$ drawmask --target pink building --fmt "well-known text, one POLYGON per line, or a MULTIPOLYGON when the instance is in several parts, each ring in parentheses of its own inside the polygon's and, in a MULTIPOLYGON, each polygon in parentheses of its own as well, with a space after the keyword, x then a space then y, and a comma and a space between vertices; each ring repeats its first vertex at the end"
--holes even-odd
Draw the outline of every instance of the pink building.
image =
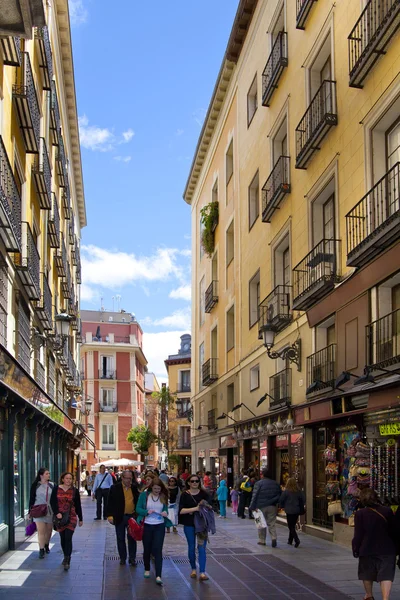
POLYGON ((89 311, 82 310, 81 314, 83 342, 81 348, 81 374, 83 385, 83 400, 86 404, 87 413, 85 417, 88 434, 96 444, 96 457, 91 447, 81 452, 82 462, 88 469, 96 463, 115 458, 139 459, 126 438, 130 429, 145 422, 144 406, 145 402, 145 368, 147 362, 142 349, 143 331, 134 316, 127 312, 89 311))

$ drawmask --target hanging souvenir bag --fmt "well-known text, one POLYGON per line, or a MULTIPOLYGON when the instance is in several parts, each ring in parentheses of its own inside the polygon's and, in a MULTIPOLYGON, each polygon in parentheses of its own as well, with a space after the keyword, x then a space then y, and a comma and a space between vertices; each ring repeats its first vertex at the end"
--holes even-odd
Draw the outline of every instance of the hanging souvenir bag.
POLYGON ((353 480, 349 483, 348 488, 348 492, 347 490, 348 495, 350 495, 354 497, 359 497, 360 495, 360 491, 358 487, 357 480, 353 480))
POLYGON ((338 494, 340 490, 339 482, 337 481, 328 481, 326 484, 326 493, 327 495, 331 495, 338 494))
POLYGON ((328 503, 328 507, 327 512, 328 512, 328 516, 332 516, 342 514, 342 508, 341 501, 339 500, 335 500, 328 503))
POLYGON ((354 445, 351 445, 347 450, 347 456, 351 457, 355 457, 356 453, 356 449, 354 445))
POLYGON ((326 461, 336 461, 336 456, 337 452, 336 448, 332 447, 333 446, 328 446, 324 451, 323 455, 326 461))
POLYGON ((333 475, 337 475, 338 473, 338 463, 336 462, 329 462, 326 467, 325 472, 326 474, 333 475))
POLYGON ((357 457, 354 464, 360 467, 369 467, 370 465, 370 458, 362 457, 358 458, 357 457))

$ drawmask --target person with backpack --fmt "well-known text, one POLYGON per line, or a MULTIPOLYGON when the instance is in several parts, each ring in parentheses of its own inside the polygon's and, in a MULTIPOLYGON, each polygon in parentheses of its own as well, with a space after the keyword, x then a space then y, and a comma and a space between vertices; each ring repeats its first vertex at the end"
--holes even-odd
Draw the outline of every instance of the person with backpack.
POLYGON ((237 515, 240 518, 245 519, 245 508, 249 506, 249 518, 252 519, 253 517, 252 512, 250 509, 251 498, 252 498, 253 487, 256 481, 256 475, 254 471, 249 471, 248 477, 245 477, 240 485, 240 494, 238 510, 237 515))
POLYGON ((300 541, 296 531, 296 526, 299 516, 300 515, 304 514, 304 510, 305 498, 303 493, 299 488, 297 482, 294 478, 288 478, 286 484, 285 491, 281 494, 279 502, 280 507, 285 510, 288 528, 289 528, 289 533, 288 544, 291 545, 295 540, 295 548, 298 548, 300 541))

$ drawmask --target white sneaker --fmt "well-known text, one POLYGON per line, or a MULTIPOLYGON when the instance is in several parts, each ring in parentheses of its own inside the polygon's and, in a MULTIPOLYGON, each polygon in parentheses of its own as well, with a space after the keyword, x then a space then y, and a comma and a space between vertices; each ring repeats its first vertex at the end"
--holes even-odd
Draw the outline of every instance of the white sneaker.
POLYGON ((217 516, 220 518, 223 518, 222 515, 217 516))
POLYGON ((236 515, 237 513, 236 512, 232 512, 232 515, 236 515))

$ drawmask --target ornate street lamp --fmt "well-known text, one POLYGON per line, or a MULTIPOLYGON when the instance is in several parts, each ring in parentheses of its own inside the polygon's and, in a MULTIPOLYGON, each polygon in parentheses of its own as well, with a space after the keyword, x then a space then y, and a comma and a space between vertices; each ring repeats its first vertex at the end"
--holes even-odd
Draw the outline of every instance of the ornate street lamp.
POLYGON ((297 365, 298 371, 301 371, 301 338, 297 339, 292 345, 284 348, 280 351, 273 351, 272 348, 274 346, 275 332, 274 327, 266 323, 260 330, 262 334, 264 346, 266 347, 269 358, 274 359, 281 358, 297 365))

